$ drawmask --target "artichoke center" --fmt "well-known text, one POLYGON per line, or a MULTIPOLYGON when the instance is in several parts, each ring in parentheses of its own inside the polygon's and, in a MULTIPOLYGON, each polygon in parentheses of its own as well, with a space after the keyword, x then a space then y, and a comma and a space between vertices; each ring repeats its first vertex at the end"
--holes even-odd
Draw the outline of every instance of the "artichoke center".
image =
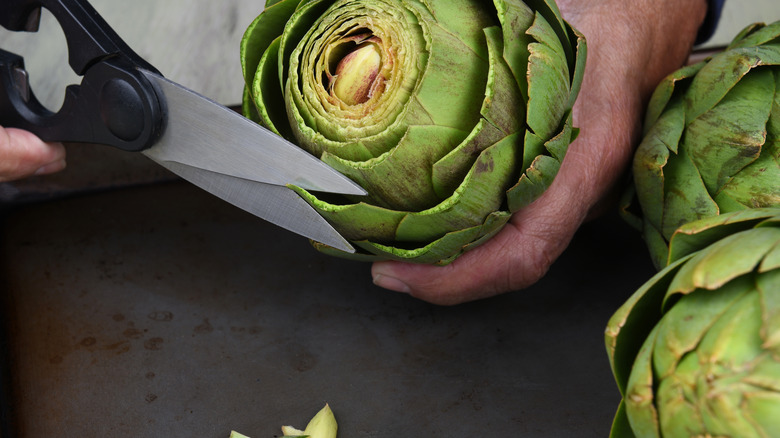
POLYGON ((346 104, 351 106, 365 103, 372 98, 377 91, 381 91, 384 78, 380 74, 383 65, 382 50, 376 38, 372 38, 361 43, 338 61, 334 74, 330 79, 329 85, 331 94, 346 104))

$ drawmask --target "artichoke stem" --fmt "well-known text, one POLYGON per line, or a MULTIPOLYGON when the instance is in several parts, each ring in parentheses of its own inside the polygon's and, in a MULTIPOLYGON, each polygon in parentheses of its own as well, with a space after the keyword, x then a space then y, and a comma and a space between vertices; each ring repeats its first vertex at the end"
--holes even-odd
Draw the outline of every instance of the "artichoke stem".
POLYGON ((381 69, 382 59, 380 50, 375 43, 365 43, 346 55, 338 64, 332 84, 332 93, 343 102, 348 105, 355 105, 364 103, 370 99, 374 90, 374 84, 381 69))

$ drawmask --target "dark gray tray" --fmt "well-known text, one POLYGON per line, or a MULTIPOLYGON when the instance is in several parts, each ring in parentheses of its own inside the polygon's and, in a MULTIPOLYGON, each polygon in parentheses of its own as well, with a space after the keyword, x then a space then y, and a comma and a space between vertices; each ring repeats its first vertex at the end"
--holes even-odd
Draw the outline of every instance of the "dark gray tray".
POLYGON ((187 184, 173 182, 22 205, 5 212, 2 233, 3 320, 6 324, 3 437, 186 437, 227 438, 232 428, 254 438, 279 436, 282 423, 302 427, 327 402, 332 406, 340 425, 339 438, 371 437, 492 436, 531 437, 606 437, 619 396, 610 372, 602 334, 609 315, 653 272, 638 233, 611 216, 586 225, 544 280, 530 289, 456 307, 438 307, 372 286, 368 265, 320 255, 304 239, 263 222, 187 184))

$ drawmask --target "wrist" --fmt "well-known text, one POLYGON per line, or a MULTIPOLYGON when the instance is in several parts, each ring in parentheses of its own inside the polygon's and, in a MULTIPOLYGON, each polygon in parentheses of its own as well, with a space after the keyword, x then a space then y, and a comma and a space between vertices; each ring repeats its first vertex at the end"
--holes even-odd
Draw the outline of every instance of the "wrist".
POLYGON ((652 24, 647 42, 649 43, 645 79, 643 86, 646 99, 652 91, 663 78, 685 64, 696 41, 708 10, 708 0, 665 0, 644 2, 647 12, 646 19, 650 20, 652 24))

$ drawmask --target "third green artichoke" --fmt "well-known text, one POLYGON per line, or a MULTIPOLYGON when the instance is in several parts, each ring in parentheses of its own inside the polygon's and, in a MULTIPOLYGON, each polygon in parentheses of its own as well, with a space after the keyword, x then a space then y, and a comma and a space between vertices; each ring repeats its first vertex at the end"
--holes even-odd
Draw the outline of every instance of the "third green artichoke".
POLYGON ((638 289, 610 319, 606 332, 606 343, 613 372, 623 398, 611 434, 612 438, 715 437, 766 438, 780 436, 780 208, 770 209, 748 209, 710 217, 686 224, 674 233, 670 242, 671 263, 638 289))
POLYGON ((755 24, 744 29, 725 50, 701 62, 683 68, 669 76, 656 88, 647 110, 644 137, 636 152, 633 165, 634 185, 642 219, 636 225, 642 229, 654 263, 659 270, 668 263, 668 241, 678 227, 699 219, 742 209, 780 206, 780 21, 769 25, 755 24))
MULTIPOLYGON (((307 150, 366 189, 369 196, 351 198, 314 193, 291 186, 358 249, 351 257, 368 260, 388 259, 445 264, 497 233, 507 222, 511 214, 538 198, 552 182, 577 131, 572 125, 571 110, 580 87, 586 52, 584 38, 562 18, 554 0, 268 0, 265 9, 246 30, 240 52, 245 81, 244 114, 307 150)), ((314 243, 318 249, 338 254, 337 250, 314 243)))

